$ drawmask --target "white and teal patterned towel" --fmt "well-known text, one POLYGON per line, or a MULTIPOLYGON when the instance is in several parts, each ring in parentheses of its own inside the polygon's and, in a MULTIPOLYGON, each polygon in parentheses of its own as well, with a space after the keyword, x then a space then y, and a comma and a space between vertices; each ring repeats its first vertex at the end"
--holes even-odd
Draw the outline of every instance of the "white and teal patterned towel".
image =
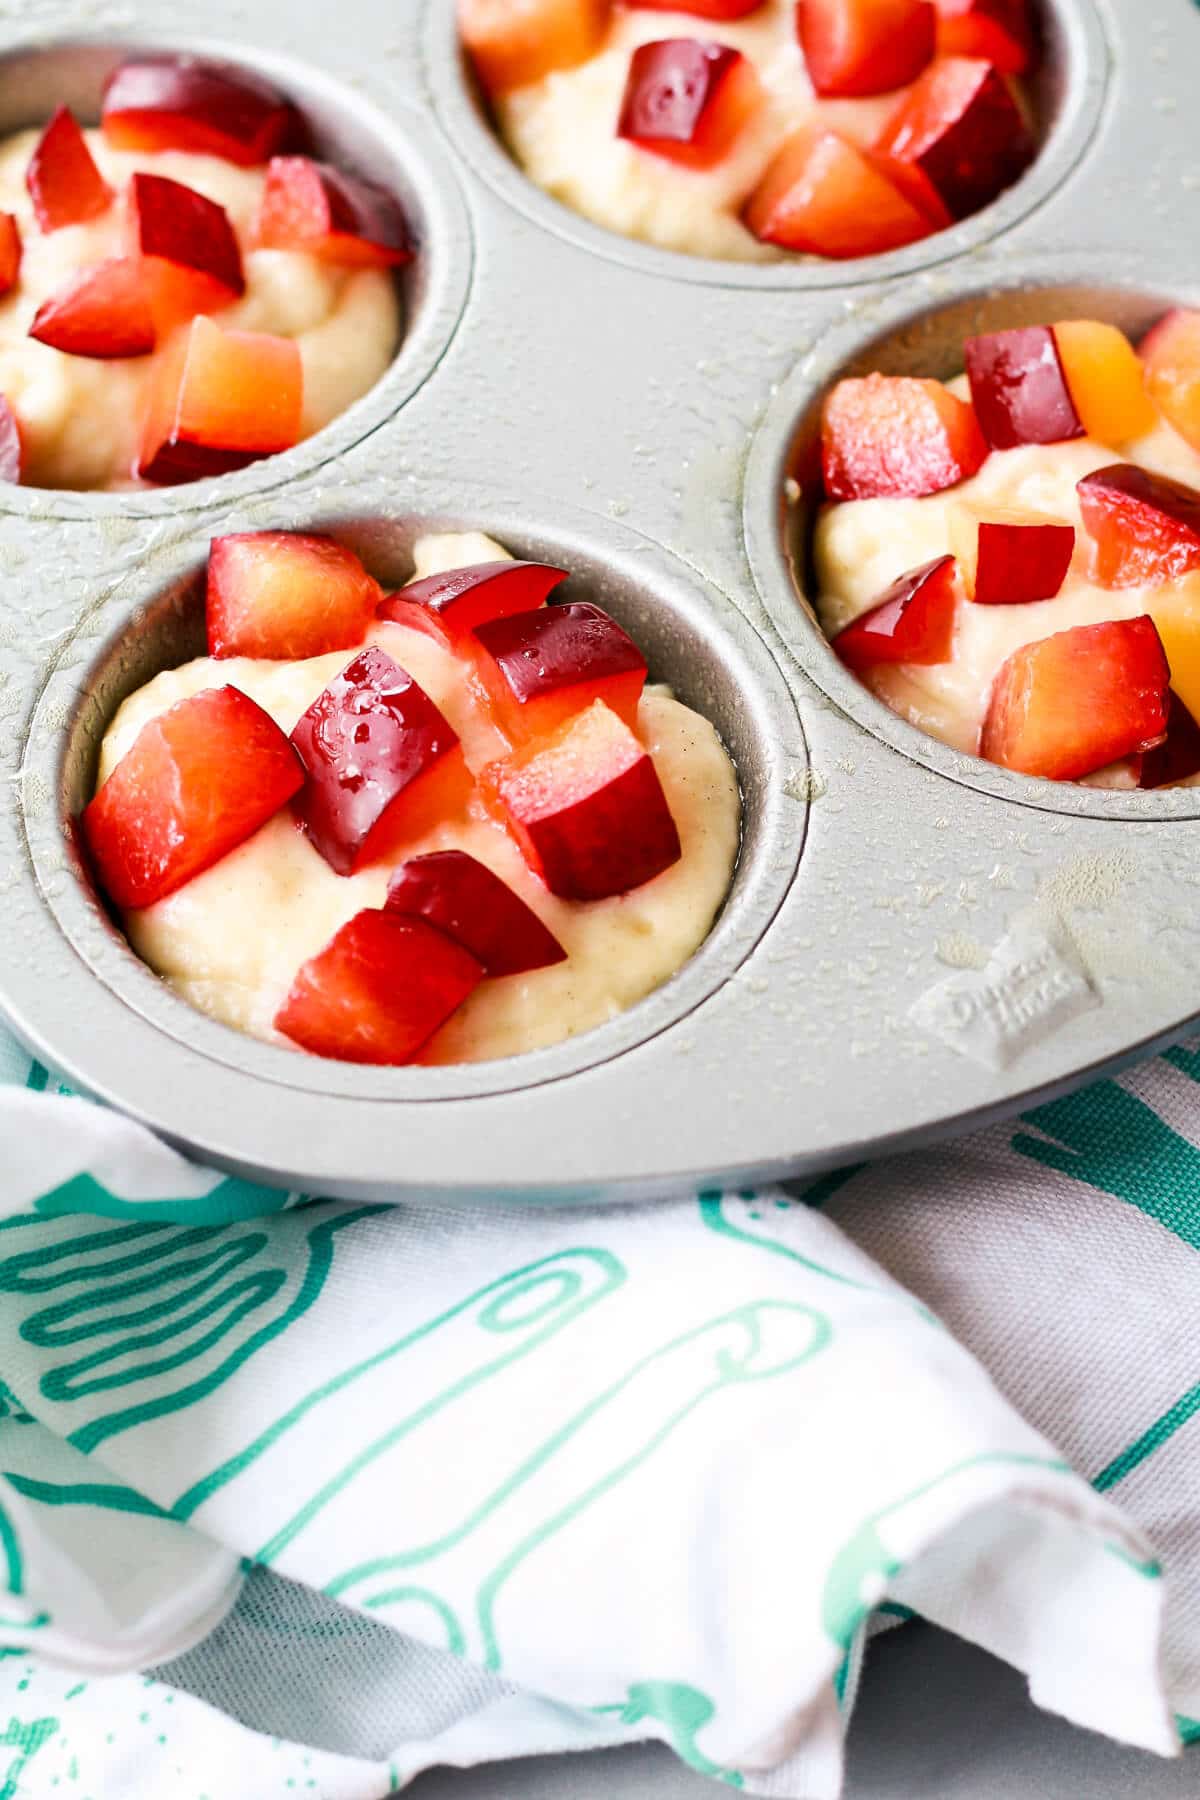
POLYGON ((67 1094, 0 1037, 0 1131, 6 1172, 0 1228, 0 1798, 106 1800, 375 1800, 429 1765, 659 1737, 695 1768, 751 1793, 830 1800, 840 1789, 842 1736, 871 1619, 916 1611, 1022 1667, 1041 1706, 1145 1748, 1169 1754, 1200 1711, 1200 1282, 1200 1062, 1184 1054, 964 1145, 821 1181, 803 1197, 701 1194, 657 1207, 520 1213, 308 1204, 193 1168, 129 1122, 67 1094))

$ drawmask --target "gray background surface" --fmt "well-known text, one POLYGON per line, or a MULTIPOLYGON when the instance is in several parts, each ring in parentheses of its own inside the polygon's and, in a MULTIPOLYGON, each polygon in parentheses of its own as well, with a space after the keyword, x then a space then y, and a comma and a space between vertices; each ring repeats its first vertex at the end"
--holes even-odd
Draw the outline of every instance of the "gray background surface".
MULTIPOLYGON (((1200 1745, 1175 1764, 1122 1748, 1037 1712, 1028 1701, 1022 1676, 950 1635, 912 1625, 872 1645, 851 1738, 846 1800, 1196 1800, 1200 1792, 1200 1745)), ((648 1747, 561 1759, 520 1762, 467 1772, 438 1771, 421 1778, 407 1792, 416 1800, 703 1800, 728 1791, 684 1769, 665 1749, 648 1747)))

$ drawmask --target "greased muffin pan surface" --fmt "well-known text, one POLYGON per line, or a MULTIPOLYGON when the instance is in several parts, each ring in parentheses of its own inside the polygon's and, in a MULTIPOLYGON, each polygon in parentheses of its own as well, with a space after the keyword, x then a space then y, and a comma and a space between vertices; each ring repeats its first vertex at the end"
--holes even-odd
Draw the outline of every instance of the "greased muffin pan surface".
POLYGON ((54 1, 0 25, 0 131, 40 122, 63 99, 93 119, 104 74, 132 47, 190 51, 258 68, 302 104, 327 151, 400 193, 421 246, 405 282, 406 335, 394 368, 365 400, 295 451, 186 488, 115 496, 0 488, 1 863, 7 902, 0 1003, 22 1036, 63 1075, 218 1165, 292 1188, 357 1197, 496 1195, 522 1201, 611 1198, 827 1166, 1004 1112, 1184 1029, 1199 1010, 1195 789, 1144 797, 1028 782, 921 740, 850 681, 803 609, 804 556, 784 487, 824 387, 848 368, 946 374, 967 331, 1084 312, 1133 327, 1200 295, 1199 160, 1187 105, 1200 80, 1200 15, 1183 0, 1141 16, 1071 0, 1047 6, 1046 146, 1030 174, 991 209, 924 243, 863 264, 718 265, 649 249, 594 229, 532 188, 489 135, 455 42, 450 0, 398 0, 385 19, 365 0, 338 8, 212 5, 201 39, 182 4, 87 11, 54 1), (90 790, 100 736, 125 694, 202 647, 201 574, 210 536, 262 527, 328 530, 352 543, 382 580, 404 580, 411 541, 430 529, 483 529, 515 552, 576 569, 647 651, 652 673, 715 722, 740 771, 746 832, 730 898, 705 947, 665 987, 605 1027, 544 1052, 467 1067, 372 1070, 298 1057, 196 1015, 137 961, 92 893, 71 826, 90 790))

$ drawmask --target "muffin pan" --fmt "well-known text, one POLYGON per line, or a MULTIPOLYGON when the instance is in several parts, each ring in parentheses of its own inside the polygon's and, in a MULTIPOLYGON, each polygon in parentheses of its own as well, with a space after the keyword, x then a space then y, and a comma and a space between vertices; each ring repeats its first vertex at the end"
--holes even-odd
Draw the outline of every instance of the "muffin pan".
POLYGON ((132 48, 188 49, 259 68, 301 103, 339 159, 398 188, 420 234, 405 341, 392 371, 358 406, 294 452, 185 489, 114 497, 0 488, 0 867, 7 879, 0 1004, 22 1037, 58 1072, 217 1166, 293 1189, 367 1199, 614 1200, 830 1166, 1004 1114, 1185 1030, 1200 1011, 1196 790, 1140 797, 1025 781, 922 740, 843 674, 805 609, 805 521, 785 496, 828 381, 866 366, 947 374, 966 329, 1088 311, 1136 328, 1189 289, 1200 163, 1186 109, 1200 79, 1200 14, 1180 0, 1145 18, 1098 13, 1089 0, 1048 0, 1045 148, 1028 177, 991 209, 922 246, 862 264, 717 265, 645 248, 591 228, 528 184, 488 134, 454 40, 450 0, 399 0, 384 22, 370 0, 344 0, 332 35, 327 8, 215 0, 198 41, 181 6, 150 0, 130 35, 63 0, 40 0, 35 25, 0 25, 0 128, 34 123, 63 98, 94 118, 103 73, 132 48), (653 674, 714 720, 737 763, 745 804, 745 842, 727 905, 701 952, 655 995, 596 1032, 522 1058, 450 1069, 360 1069, 308 1059, 246 1038, 197 1015, 137 961, 93 893, 72 835, 106 722, 127 692, 202 647, 199 577, 211 535, 261 527, 318 528, 345 538, 385 582, 406 577, 411 539, 428 529, 482 528, 519 554, 569 565, 645 646, 653 674))

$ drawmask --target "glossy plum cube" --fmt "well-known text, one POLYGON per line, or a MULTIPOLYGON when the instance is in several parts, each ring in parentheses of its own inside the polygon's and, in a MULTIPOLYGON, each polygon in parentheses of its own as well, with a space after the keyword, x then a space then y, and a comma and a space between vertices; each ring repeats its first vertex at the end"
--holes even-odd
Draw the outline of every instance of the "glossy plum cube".
POLYGON ((1170 674, 1165 653, 1152 619, 1144 616, 1075 627, 1022 647, 1006 660, 994 684, 981 736, 980 755, 1005 767, 1046 779, 1077 780, 1127 756, 1156 748, 1167 731, 1170 674))
POLYGON ((567 577, 567 571, 549 565, 504 559, 465 567, 417 580, 387 597, 379 607, 379 617, 424 631, 446 644, 457 642, 486 622, 543 607, 549 594, 567 577))
POLYGON ((919 169, 955 219, 965 218, 991 202, 1023 174, 1035 154, 1035 142, 1008 84, 992 63, 976 57, 938 56, 921 75, 884 128, 875 148, 919 169))
POLYGON ((235 687, 209 688, 179 702, 145 726, 82 814, 83 832, 102 887, 118 908, 143 908, 162 900, 228 854, 265 824, 301 787, 305 773, 287 738, 266 712, 235 687))
POLYGON ((742 53, 727 46, 698 39, 669 39, 641 45, 633 52, 618 125, 618 135, 653 153, 692 168, 710 168, 725 157, 753 113, 762 103, 763 93, 753 66, 742 53))
POLYGON ((467 1000, 484 975, 479 963, 461 946, 420 920, 367 908, 342 927, 324 949, 302 966, 275 1018, 275 1029, 313 1055, 363 1064, 398 1065, 408 1063, 441 1025, 467 1000))
POLYGON ((363 642, 382 592, 354 552, 328 537, 276 531, 230 534, 213 540, 208 565, 206 613, 209 654, 217 659, 238 656, 295 661, 353 647, 363 642))
POLYGON ((1035 62, 1036 38, 1028 0, 933 0, 937 13, 937 48, 939 55, 988 59, 1002 74, 1013 76, 1025 75, 1035 62))
POLYGON ((295 813, 312 844, 338 874, 348 875, 463 811, 471 786, 457 734, 422 688, 380 648, 369 645, 321 693, 298 722, 291 736, 308 778, 294 805, 295 813))
POLYGON ((867 96, 885 93, 914 81, 932 59, 935 50, 936 12, 929 0, 798 0, 796 18, 798 35, 814 90, 819 96, 867 96))
POLYGON ((46 234, 70 225, 85 223, 108 211, 114 193, 99 172, 76 120, 68 109, 60 105, 54 113, 34 148, 26 174, 26 182, 40 229, 46 234))
POLYGON ((1115 588, 1170 582, 1200 567, 1200 490, 1132 464, 1112 464, 1089 475, 1076 484, 1084 525, 1094 543, 1093 574, 1100 586, 1115 588))
POLYGON ((463 850, 447 850, 410 859, 397 870, 389 882, 387 910, 422 918, 469 951, 480 963, 489 977, 498 978, 551 966, 566 960, 566 951, 534 911, 497 874, 463 850))
POLYGON ((158 56, 133 59, 117 67, 105 86, 102 109, 102 128, 109 143, 121 150, 150 152, 180 150, 213 155, 242 166, 261 164, 282 147, 295 128, 295 111, 269 83, 242 69, 180 56, 158 56))
POLYGON ((493 96, 538 82, 553 71, 581 65, 600 49, 611 16, 612 0, 458 0, 457 9, 460 36, 482 85, 493 96))
POLYGON ((843 379, 828 394, 822 411, 822 466, 826 493, 831 500, 863 499, 884 496, 922 496, 953 487, 977 472, 988 452, 972 408, 935 380, 872 374, 864 378, 843 379))
POLYGON ((1146 336, 1140 347, 1148 394, 1166 419, 1194 449, 1200 450, 1200 311, 1177 307, 1164 316, 1146 336))
POLYGON ((1149 433, 1157 423, 1157 411, 1146 390, 1141 362, 1128 339, 1117 327, 1099 321, 1083 319, 1056 322, 1053 332, 1068 390, 1086 435, 1103 444, 1116 445, 1149 433))
POLYGON ((1048 517, 979 504, 969 506, 960 502, 950 509, 951 541, 967 597, 978 604, 995 605, 1027 604, 1056 597, 1063 585, 1075 550, 1075 528, 1069 524, 1048 517))
POLYGON ((474 634, 478 648, 477 663, 498 723, 514 743, 550 736, 568 719, 600 700, 634 729, 647 672, 646 662, 635 644, 608 614, 588 602, 552 606, 495 620, 477 627, 474 634))
POLYGON ((0 295, 9 292, 16 284, 19 277, 23 248, 18 221, 13 214, 0 212, 0 295))
POLYGON ((155 348, 156 334, 142 268, 135 258, 114 258, 83 269, 40 306, 29 329, 30 336, 64 353, 99 359, 121 359, 146 355, 155 348))
POLYGON ((264 334, 224 331, 206 316, 197 316, 163 354, 151 387, 137 472, 144 480, 169 484, 223 473, 291 447, 299 440, 303 398, 303 374, 299 347, 293 340, 264 334))
POLYGON ((943 555, 898 578, 869 610, 857 617, 831 640, 838 657, 856 673, 881 663, 904 663, 929 666, 945 663, 951 659, 956 606, 956 568, 954 556, 943 555))
POLYGON ((162 337, 200 312, 212 312, 230 304, 245 291, 244 273, 238 243, 224 208, 193 189, 168 178, 139 172, 132 175, 127 194, 133 250, 142 260, 156 326, 162 337))
POLYGON ((678 832, 652 759, 630 729, 603 702, 597 702, 532 753, 519 754, 485 770, 480 780, 489 803, 506 824, 532 869, 558 897, 580 901, 599 900, 630 891, 671 867, 682 855, 678 832))
POLYGON ((1084 436, 1084 429, 1070 393, 1053 329, 1037 326, 1013 329, 967 339, 964 348, 965 365, 976 415, 986 440, 993 449, 1002 450, 1025 444, 1049 444, 1084 436))
POLYGON ((367 267, 395 267, 411 261, 413 250, 405 217, 396 199, 384 189, 303 156, 274 157, 269 165, 255 230, 256 242, 263 247, 304 252, 334 265, 367 267))
POLYGON ((1149 790, 1174 785, 1191 779, 1200 773, 1200 726, 1180 696, 1173 689, 1169 696, 1167 730, 1164 741, 1138 758, 1136 771, 1140 788, 1149 790))
POLYGON ((794 251, 837 259, 882 254, 929 235, 937 225, 894 178, 900 165, 861 149, 835 131, 804 129, 784 141, 751 197, 743 214, 746 225, 760 240, 794 251))

